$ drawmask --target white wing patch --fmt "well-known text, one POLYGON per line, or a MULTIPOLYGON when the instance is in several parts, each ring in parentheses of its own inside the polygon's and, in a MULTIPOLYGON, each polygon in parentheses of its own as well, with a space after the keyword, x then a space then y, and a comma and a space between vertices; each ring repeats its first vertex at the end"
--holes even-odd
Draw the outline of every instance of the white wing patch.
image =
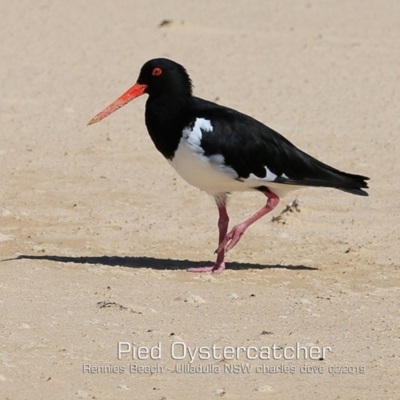
POLYGON ((202 130, 206 132, 212 132, 213 128, 210 121, 203 118, 197 118, 195 122, 193 127, 187 127, 183 129, 183 138, 186 138, 188 142, 196 146, 200 146, 201 141, 202 137, 202 130))
MULTIPOLYGON (((268 169, 269 168, 265 166, 266 174, 266 176, 262 178, 257 176, 253 174, 250 174, 249 178, 246 179, 249 179, 263 181, 267 181, 271 182, 275 181, 278 177, 278 176, 268 169)), ((290 179, 283 173, 280 177, 287 179, 290 179)))

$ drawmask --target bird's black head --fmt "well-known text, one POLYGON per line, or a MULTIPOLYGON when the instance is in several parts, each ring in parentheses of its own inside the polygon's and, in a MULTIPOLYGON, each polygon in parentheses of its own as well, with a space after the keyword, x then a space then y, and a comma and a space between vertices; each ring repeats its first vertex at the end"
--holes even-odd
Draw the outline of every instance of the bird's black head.
POLYGON ((147 93, 151 96, 157 96, 166 93, 173 93, 177 95, 191 96, 192 92, 192 84, 189 75, 183 66, 173 61, 163 58, 156 58, 158 59, 153 59, 145 63, 141 69, 140 74, 138 78, 137 83, 142 85, 146 85, 145 93, 147 93))
POLYGON ((142 67, 136 84, 106 108, 95 116, 89 123, 89 125, 93 124, 101 120, 120 108, 132 100, 146 93, 152 98, 158 97, 163 94, 171 94, 174 96, 183 98, 192 96, 192 84, 189 76, 184 67, 173 61, 163 58, 157 59, 153 59, 145 63, 142 67))

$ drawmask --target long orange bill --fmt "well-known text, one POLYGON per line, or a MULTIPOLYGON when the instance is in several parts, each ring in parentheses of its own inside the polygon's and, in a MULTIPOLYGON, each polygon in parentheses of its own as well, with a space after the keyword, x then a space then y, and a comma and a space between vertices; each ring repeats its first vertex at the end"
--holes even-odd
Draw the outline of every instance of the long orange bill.
POLYGON ((147 87, 147 85, 143 84, 135 83, 135 85, 122 95, 115 101, 111 104, 89 121, 88 126, 98 122, 128 103, 134 99, 144 94, 147 87))

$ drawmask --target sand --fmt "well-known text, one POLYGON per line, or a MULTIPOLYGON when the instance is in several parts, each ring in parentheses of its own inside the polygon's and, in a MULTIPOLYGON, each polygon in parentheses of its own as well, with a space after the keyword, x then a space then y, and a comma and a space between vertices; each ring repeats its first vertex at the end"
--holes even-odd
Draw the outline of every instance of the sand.
MULTIPOLYGON (((38 0, 0 3, 1 60, 0 65, 0 255, 0 395, 1 399, 300 399, 398 399, 400 366, 399 306, 400 236, 399 94, 400 90, 400 3, 394 0, 309 1, 167 1, 61 2, 38 0), (275 212, 250 228, 241 242, 227 256, 228 268, 221 276, 186 273, 185 268, 213 262, 217 238, 217 211, 210 197, 185 183, 155 149, 144 126, 144 96, 95 126, 86 126, 88 120, 135 83, 141 64, 154 57, 168 57, 185 65, 194 81, 196 95, 243 111, 271 126, 308 153, 344 171, 371 176, 369 197, 356 196, 329 189, 306 189, 284 198, 275 212), (287 212, 273 221, 297 197, 300 211, 287 212)), ((229 207, 232 224, 241 221, 264 204, 263 195, 250 193, 233 195, 229 207)))

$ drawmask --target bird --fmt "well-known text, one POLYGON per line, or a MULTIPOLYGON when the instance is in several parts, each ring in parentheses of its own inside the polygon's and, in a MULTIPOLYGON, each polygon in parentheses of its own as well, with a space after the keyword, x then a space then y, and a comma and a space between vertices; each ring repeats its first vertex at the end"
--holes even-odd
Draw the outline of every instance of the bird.
POLYGON ((190 184, 206 192, 214 198, 219 213, 218 222, 219 239, 214 265, 186 269, 190 272, 210 272, 216 274, 222 273, 225 269, 225 254, 237 244, 249 226, 273 210, 278 204, 281 197, 294 190, 309 187, 333 188, 356 195, 367 196, 368 177, 344 172, 330 166, 305 153, 276 131, 255 119, 238 111, 194 96, 192 81, 186 69, 178 63, 165 58, 158 58, 147 61, 142 67, 136 83, 116 100, 90 120, 88 126, 98 122, 139 96, 147 94, 145 113, 145 123, 149 134, 156 148, 183 179, 190 184), (230 193, 256 190, 267 198, 266 204, 246 220, 236 225, 228 233, 229 217, 227 210, 227 203, 230 193))

